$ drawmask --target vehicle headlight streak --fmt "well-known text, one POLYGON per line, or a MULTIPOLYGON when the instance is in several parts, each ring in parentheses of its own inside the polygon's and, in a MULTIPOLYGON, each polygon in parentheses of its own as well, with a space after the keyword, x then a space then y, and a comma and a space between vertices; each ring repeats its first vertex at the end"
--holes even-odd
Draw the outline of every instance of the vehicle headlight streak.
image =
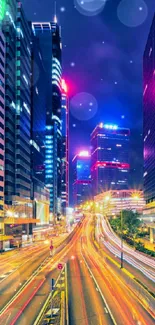
MULTIPOLYGON (((155 261, 150 259, 151 258, 146 257, 142 254, 134 251, 124 243, 124 251, 125 251, 131 255, 135 258, 139 260, 148 266, 155 268, 155 261)), ((108 226, 104 218, 102 221, 102 226, 107 237, 121 248, 121 243, 120 239, 116 236, 108 226)))
MULTIPOLYGON (((139 262, 137 262, 132 258, 131 258, 124 253, 124 260, 128 262, 131 265, 142 272, 144 275, 152 281, 155 282, 155 280, 154 271, 149 270, 149 271, 144 267, 139 264, 139 262)), ((103 244, 107 247, 110 252, 111 252, 116 256, 120 258, 121 258, 121 254, 120 251, 115 248, 109 243, 104 240, 102 240, 103 244)))
MULTIPOLYGON (((155 262, 150 260, 150 259, 134 251, 124 244, 124 260, 131 265, 140 271, 148 278, 152 281, 155 282, 155 274, 154 270, 148 269, 144 266, 141 264, 143 263, 154 268, 154 266, 155 262), (132 257, 127 254, 128 253, 133 256, 132 257), (140 259, 142 263, 139 262, 140 259)), ((101 241, 109 251, 120 259, 121 257, 121 251, 118 249, 121 247, 121 243, 119 238, 110 230, 105 219, 102 219, 102 226, 104 230, 105 235, 119 247, 119 248, 114 247, 112 244, 105 240, 103 235, 101 235, 101 229, 100 232, 100 239, 101 241)), ((96 232, 98 239, 99 233, 99 220, 98 218, 97 225, 97 232, 96 232)))

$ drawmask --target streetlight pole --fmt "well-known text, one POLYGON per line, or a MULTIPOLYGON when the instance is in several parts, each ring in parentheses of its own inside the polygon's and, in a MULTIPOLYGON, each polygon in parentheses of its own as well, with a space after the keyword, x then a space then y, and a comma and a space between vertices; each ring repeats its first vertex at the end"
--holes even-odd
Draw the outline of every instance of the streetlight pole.
POLYGON ((120 267, 122 270, 123 266, 123 211, 121 208, 121 265, 120 267))

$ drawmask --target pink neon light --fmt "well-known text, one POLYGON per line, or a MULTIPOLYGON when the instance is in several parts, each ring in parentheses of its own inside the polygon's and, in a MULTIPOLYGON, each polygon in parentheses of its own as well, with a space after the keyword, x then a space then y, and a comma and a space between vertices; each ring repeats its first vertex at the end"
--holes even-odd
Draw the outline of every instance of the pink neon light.
POLYGON ((146 91, 148 87, 147 83, 144 89, 143 95, 145 95, 146 91))
POLYGON ((91 182, 91 180, 76 180, 74 184, 72 185, 79 184, 90 184, 91 182))
POLYGON ((62 79, 61 82, 62 89, 66 94, 68 91, 68 87, 64 79, 62 79))
POLYGON ((93 170, 99 167, 114 168, 129 169, 130 167, 131 166, 127 163, 113 162, 97 162, 93 165, 92 170, 93 170))

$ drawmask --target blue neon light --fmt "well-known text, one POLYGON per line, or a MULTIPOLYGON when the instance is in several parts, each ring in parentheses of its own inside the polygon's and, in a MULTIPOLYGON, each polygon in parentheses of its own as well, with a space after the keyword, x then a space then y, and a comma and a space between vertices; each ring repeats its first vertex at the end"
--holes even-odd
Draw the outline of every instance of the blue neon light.
POLYGON ((106 124, 105 123, 104 128, 113 130, 117 130, 118 128, 118 126, 116 125, 112 125, 106 124))

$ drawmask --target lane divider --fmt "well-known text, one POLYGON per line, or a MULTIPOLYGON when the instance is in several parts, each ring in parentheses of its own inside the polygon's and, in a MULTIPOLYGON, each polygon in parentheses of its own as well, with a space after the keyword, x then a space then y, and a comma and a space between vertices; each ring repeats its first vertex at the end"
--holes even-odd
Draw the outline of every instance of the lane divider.
POLYGON ((82 252, 82 251, 81 249, 81 254, 84 260, 86 267, 87 267, 90 274, 93 279, 98 290, 101 296, 103 301, 104 301, 106 307, 112 320, 114 324, 114 325, 118 325, 115 319, 114 318, 114 317, 110 309, 104 296, 98 284, 98 283, 95 278, 85 258, 82 252))
MULTIPOLYGON (((51 299, 51 292, 50 292, 40 312, 36 320, 35 319, 34 325, 36 325, 40 324, 40 322, 42 319, 44 315, 49 303, 51 299)), ((62 273, 64 272, 65 268, 66 267, 64 267, 58 277, 54 285, 55 288, 57 286, 57 282, 58 283, 62 273)))

